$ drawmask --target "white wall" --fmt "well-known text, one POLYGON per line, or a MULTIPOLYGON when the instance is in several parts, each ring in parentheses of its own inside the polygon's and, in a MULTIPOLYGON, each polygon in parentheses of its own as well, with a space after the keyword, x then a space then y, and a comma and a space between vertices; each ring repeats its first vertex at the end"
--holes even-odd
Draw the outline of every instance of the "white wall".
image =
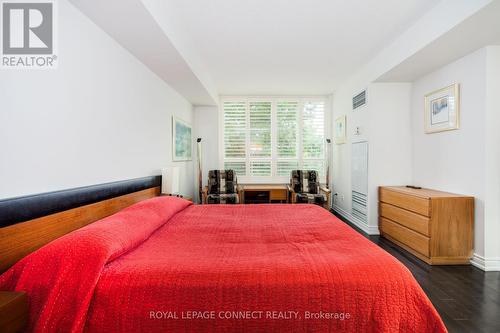
POLYGON ((364 85, 360 84, 346 85, 333 96, 333 121, 341 115, 347 115, 347 143, 333 146, 333 179, 334 209, 355 223, 364 231, 371 234, 378 234, 378 187, 385 185, 403 185, 411 183, 411 139, 410 130, 409 107, 411 84, 407 83, 373 83, 364 85), (368 141, 368 214, 366 224, 351 217, 352 202, 351 193, 351 150, 352 142, 368 141), (353 111, 352 106, 352 97, 360 92, 363 88, 367 88, 367 104, 353 111), (354 135, 356 126, 360 128, 360 135, 354 135))
POLYGON ((475 252, 483 256, 484 250, 485 158, 485 111, 486 81, 486 49, 483 48, 413 82, 412 109, 413 160, 413 182, 417 185, 462 194, 475 196, 475 252), (423 102, 425 94, 449 85, 460 82, 461 98, 461 108, 460 113, 461 125, 459 130, 428 134, 424 134, 424 127, 423 102))
MULTIPOLYGON (((203 186, 207 185, 208 181, 208 171, 211 170, 220 168, 219 163, 219 144, 218 140, 219 130, 219 126, 218 107, 208 106, 196 106, 194 109, 194 130, 196 138, 202 138, 202 152, 203 186)), ((197 183, 197 175, 195 175, 196 181, 197 183)))
POLYGON ((500 121, 500 104, 498 97, 500 90, 500 46, 487 46, 413 82, 412 108, 414 167, 413 179, 416 184, 427 187, 432 187, 447 191, 475 196, 474 256, 472 263, 485 270, 500 270, 500 132, 498 128, 500 121), (427 135, 423 132, 422 100, 425 94, 436 89, 452 84, 461 83, 461 125, 459 130, 427 135))
POLYGON ((368 222, 369 230, 378 230, 378 190, 379 186, 396 185, 406 185, 411 183, 412 159, 410 146, 411 144, 409 102, 411 91, 411 83, 376 83, 369 86, 369 93, 372 97, 369 102, 368 110, 369 128, 367 128, 369 138, 369 162, 368 205, 369 211, 368 222))
MULTIPOLYGON (((58 1, 59 19, 58 39, 59 43, 59 66, 57 70, 24 71, 12 70, 0 72, 0 189, 0 198, 10 197, 159 174, 161 167, 172 164, 171 147, 171 117, 173 113, 188 122, 193 122, 192 106, 135 58, 126 51, 75 8, 66 1, 58 1)), ((193 194, 193 162, 178 163, 182 170, 181 189, 184 194, 193 194)))

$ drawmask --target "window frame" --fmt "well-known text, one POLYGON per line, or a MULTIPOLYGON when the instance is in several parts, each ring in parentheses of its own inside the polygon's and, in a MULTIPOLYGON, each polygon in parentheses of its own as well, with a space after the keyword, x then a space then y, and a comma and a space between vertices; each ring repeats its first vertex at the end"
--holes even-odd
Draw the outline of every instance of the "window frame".
MULTIPOLYGON (((297 161, 300 169, 302 168, 304 160, 313 161, 319 161, 323 162, 325 168, 327 159, 326 142, 324 139, 323 158, 314 158, 303 159, 302 144, 303 132, 303 113, 304 105, 308 102, 316 103, 320 102, 324 102, 324 125, 323 130, 325 139, 329 137, 331 131, 330 120, 331 96, 221 96, 219 103, 219 110, 218 115, 219 125, 218 135, 219 151, 219 168, 224 169, 225 156, 224 137, 224 102, 244 102, 246 110, 246 123, 245 158, 228 158, 226 162, 245 162, 246 176, 238 176, 238 182, 243 184, 264 183, 269 184, 282 183, 289 183, 291 176, 277 176, 277 161, 297 161), (252 102, 271 102, 271 158, 265 158, 260 157, 250 158, 250 137, 249 133, 250 125, 250 119, 249 104, 252 102), (296 156, 294 157, 286 157, 278 158, 277 133, 278 135, 277 112, 277 104, 280 102, 298 102, 296 156), (271 176, 250 176, 250 161, 271 161, 271 176)), ((323 173, 320 179, 321 183, 325 183, 325 175, 323 173)))

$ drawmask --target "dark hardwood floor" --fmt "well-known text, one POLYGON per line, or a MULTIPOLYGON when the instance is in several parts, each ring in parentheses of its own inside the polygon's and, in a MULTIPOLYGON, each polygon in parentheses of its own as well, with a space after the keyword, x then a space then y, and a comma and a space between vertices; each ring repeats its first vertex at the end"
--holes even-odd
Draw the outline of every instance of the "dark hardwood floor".
POLYGON ((409 269, 428 296, 441 316, 449 332, 469 333, 484 332, 491 333, 500 332, 500 272, 485 272, 471 265, 461 266, 429 266, 412 255, 389 241, 379 236, 369 236, 356 227, 337 215, 342 220, 395 257, 409 269))

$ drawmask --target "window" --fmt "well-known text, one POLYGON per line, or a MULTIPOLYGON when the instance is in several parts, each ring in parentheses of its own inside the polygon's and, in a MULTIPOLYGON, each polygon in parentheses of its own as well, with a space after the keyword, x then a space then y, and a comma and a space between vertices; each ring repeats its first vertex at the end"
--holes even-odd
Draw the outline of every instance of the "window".
POLYGON ((224 103, 224 134, 225 156, 227 158, 244 158, 246 155, 246 139, 245 135, 246 127, 246 107, 245 103, 230 103, 224 103))
POLYGON ((223 98, 221 103, 222 109, 222 141, 223 153, 222 160, 224 169, 233 169, 241 181, 249 182, 253 181, 288 182, 291 170, 298 169, 318 170, 320 178, 324 179, 325 151, 325 114, 326 98, 309 99, 305 98, 264 98, 244 97, 242 98, 223 98))
POLYGON ((271 158, 271 102, 249 102, 249 115, 250 123, 249 127, 250 141, 250 158, 271 158))

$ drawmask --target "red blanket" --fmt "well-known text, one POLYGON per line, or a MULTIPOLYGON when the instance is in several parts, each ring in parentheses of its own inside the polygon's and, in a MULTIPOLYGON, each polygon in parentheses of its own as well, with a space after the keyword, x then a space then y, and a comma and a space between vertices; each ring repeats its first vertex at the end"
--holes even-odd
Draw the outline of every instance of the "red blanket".
POLYGON ((182 199, 163 197, 145 201, 54 241, 21 261, 0 277, 0 290, 25 290, 30 296, 30 330, 37 332, 263 332, 447 332, 440 317, 409 271, 394 258, 321 208, 310 205, 191 205, 182 199))

